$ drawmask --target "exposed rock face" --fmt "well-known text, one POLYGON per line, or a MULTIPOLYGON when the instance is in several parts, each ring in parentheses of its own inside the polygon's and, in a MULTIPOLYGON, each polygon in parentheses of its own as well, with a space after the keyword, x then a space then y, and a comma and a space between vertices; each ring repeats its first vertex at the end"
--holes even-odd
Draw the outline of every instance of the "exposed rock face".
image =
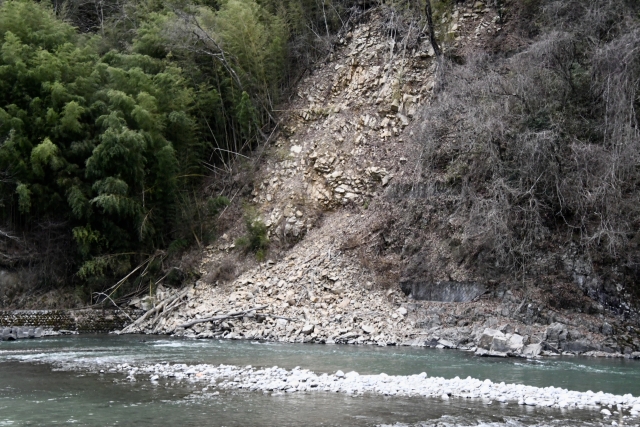
POLYGON ((477 283, 439 282, 433 283, 418 281, 414 279, 405 279, 401 281, 401 288, 405 294, 409 295, 412 299, 420 300, 450 302, 469 302, 485 293, 486 289, 484 285, 477 283))
POLYGON ((573 342, 567 342, 563 343, 562 348, 563 351, 568 352, 575 354, 580 354, 590 352, 598 349, 588 341, 575 341, 573 342))
POLYGON ((567 330, 565 325, 561 323, 552 323, 546 330, 545 336, 545 340, 549 343, 553 345, 557 348, 560 348, 563 343, 567 340, 567 330))

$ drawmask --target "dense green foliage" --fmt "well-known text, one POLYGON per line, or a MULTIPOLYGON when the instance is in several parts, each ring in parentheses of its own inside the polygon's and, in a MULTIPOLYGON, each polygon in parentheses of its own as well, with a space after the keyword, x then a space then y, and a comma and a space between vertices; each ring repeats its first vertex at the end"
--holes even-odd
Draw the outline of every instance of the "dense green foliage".
MULTIPOLYGON (((60 243, 50 245, 51 240, 74 242, 65 256, 80 283, 120 275, 157 256, 158 250, 178 251, 196 243, 199 247, 215 238, 216 216, 229 201, 224 196, 200 191, 205 180, 214 189, 217 175, 229 173, 236 158, 265 139, 275 124, 271 111, 283 91, 320 54, 326 52, 330 33, 341 27, 347 1, 197 0, 62 1, 0 0, 0 229, 22 236, 25 247, 37 247, 28 242, 45 242, 43 251, 60 250, 60 243)), ((37 258, 54 265, 58 258, 37 250, 37 258)), ((249 236, 262 235, 251 220, 247 222, 249 236)), ((264 250, 265 242, 250 241, 251 251, 264 250)), ((45 268, 41 280, 50 282, 52 268, 45 268)), ((21 257, 12 257, 14 267, 21 257)), ((32 263, 30 253, 23 262, 32 263)))
POLYGON ((250 207, 245 207, 245 224, 247 231, 246 235, 240 238, 235 242, 237 246, 247 252, 252 252, 256 254, 256 258, 260 261, 264 260, 266 256, 266 252, 269 246, 268 231, 266 226, 255 210, 250 207))
MULTIPOLYGON (((146 56, 111 52, 101 56, 97 54, 95 38, 77 36, 72 27, 56 20, 49 12, 33 2, 4 2, 0 14, 0 97, 2 104, 0 111, 0 168, 7 177, 2 183, 3 220, 28 228, 35 221, 50 217, 69 222, 81 255, 86 259, 107 253, 125 253, 156 244, 169 229, 178 169, 191 161, 190 156, 175 153, 190 153, 195 146, 194 122, 188 110, 194 99, 192 92, 186 85, 180 70, 146 56)), ((101 273, 104 264, 94 264, 85 274, 101 273)))

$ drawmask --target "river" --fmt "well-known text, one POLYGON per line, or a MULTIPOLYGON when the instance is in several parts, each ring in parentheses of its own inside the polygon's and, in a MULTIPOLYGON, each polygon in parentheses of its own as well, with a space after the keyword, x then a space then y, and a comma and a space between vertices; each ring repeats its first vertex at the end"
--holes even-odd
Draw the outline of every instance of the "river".
POLYGON ((288 369, 298 366, 320 373, 354 370, 362 374, 412 375, 426 372, 430 376, 489 379, 495 382, 516 383, 541 387, 552 386, 575 390, 640 395, 640 361, 563 357, 532 360, 480 358, 460 351, 399 347, 288 344, 219 340, 194 340, 149 336, 82 335, 0 343, 0 426, 46 425, 115 426, 369 426, 421 423, 440 426, 611 425, 613 421, 636 426, 638 418, 622 420, 616 416, 604 418, 598 411, 576 409, 564 410, 459 398, 444 400, 435 398, 384 396, 369 394, 355 396, 321 391, 295 394, 254 392, 241 390, 215 390, 196 383, 152 382, 142 378, 132 383, 119 373, 97 373, 98 367, 124 363, 141 365, 159 362, 266 367, 277 366, 288 369))

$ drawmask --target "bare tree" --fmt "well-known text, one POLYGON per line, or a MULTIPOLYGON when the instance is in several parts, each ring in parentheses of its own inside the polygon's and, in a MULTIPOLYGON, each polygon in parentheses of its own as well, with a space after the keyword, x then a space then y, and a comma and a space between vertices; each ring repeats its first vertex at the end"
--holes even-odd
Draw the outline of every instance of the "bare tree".
POLYGON ((633 12, 613 2, 594 3, 577 0, 571 2, 550 2, 546 9, 547 27, 526 49, 506 59, 482 55, 468 57, 464 66, 442 61, 447 72, 440 75, 442 90, 424 112, 421 139, 428 180, 437 181, 456 202, 450 214, 461 218, 459 235, 466 252, 510 271, 517 271, 539 258, 543 248, 552 241, 561 246, 578 242, 583 250, 596 256, 618 261, 635 250, 630 244, 640 222, 640 134, 638 104, 640 89, 640 25, 633 12))

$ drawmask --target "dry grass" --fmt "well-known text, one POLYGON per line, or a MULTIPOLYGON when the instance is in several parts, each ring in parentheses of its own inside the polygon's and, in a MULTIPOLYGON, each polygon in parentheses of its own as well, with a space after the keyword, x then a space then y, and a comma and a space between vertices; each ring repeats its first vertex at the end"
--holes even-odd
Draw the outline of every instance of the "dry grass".
POLYGON ((215 265, 209 266, 207 268, 209 272, 201 279, 206 283, 212 285, 218 282, 224 283, 228 283, 234 280, 237 276, 238 270, 237 265, 237 261, 231 257, 225 257, 215 265))

